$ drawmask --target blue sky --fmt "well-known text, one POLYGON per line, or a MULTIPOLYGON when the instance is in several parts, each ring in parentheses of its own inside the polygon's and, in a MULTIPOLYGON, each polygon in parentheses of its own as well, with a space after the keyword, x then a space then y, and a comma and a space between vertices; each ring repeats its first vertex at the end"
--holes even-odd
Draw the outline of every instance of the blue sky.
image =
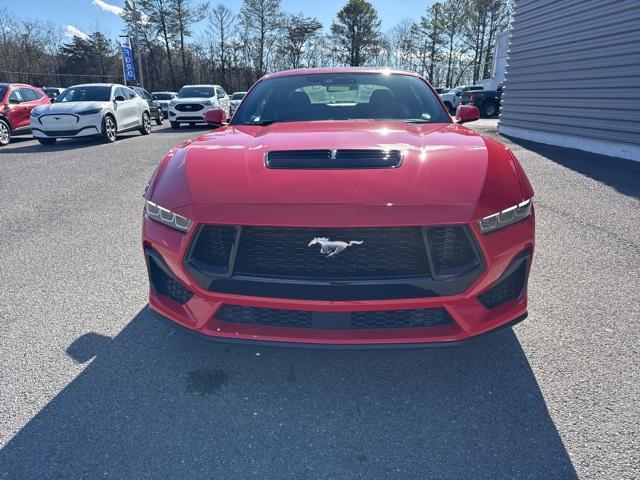
MULTIPOLYGON (((13 0, 0 0, 0 8, 7 7, 13 14, 22 19, 29 19, 50 20, 65 27, 70 26, 82 32, 90 32, 95 31, 96 27, 113 38, 120 33, 122 25, 120 18, 112 12, 124 5, 124 0, 24 0, 20 3, 13 0)), ((436 0, 369 0, 376 8, 382 21, 383 30, 387 30, 404 18, 416 19, 420 17, 428 5, 432 4, 436 0)), ((339 9, 345 4, 347 0, 282 0, 283 10, 292 13, 303 13, 307 16, 317 17, 327 29, 339 9)), ((236 13, 240 9, 241 0, 211 0, 211 4, 223 3, 236 13)), ((203 3, 203 0, 193 0, 193 3, 203 3)), ((73 28, 68 28, 69 33, 74 32, 73 28)), ((200 29, 196 25, 195 32, 200 29)))

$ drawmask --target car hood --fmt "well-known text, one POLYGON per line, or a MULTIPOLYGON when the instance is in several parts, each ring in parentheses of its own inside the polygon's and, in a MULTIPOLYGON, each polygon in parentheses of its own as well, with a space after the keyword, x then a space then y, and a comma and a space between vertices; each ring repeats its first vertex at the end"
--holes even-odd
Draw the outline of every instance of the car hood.
POLYGON ((301 224, 312 222, 316 225, 363 224, 378 225, 389 224, 460 223, 510 206, 523 200, 517 172, 509 152, 498 142, 485 138, 466 128, 455 124, 408 124, 404 122, 350 121, 346 122, 304 122, 278 123, 267 126, 228 126, 201 136, 174 150, 160 167, 148 194, 156 203, 201 221, 258 224, 301 224), (296 149, 399 149, 404 151, 403 163, 399 168, 371 169, 284 170, 266 168, 263 158, 268 151, 296 149), (493 192, 483 195, 487 185, 493 192))
POLYGON ((37 113, 44 114, 51 113, 49 114, 64 113, 76 113, 88 110, 99 108, 101 109, 111 104, 111 102, 95 102, 86 101, 82 102, 74 102, 54 103, 37 107, 37 113))

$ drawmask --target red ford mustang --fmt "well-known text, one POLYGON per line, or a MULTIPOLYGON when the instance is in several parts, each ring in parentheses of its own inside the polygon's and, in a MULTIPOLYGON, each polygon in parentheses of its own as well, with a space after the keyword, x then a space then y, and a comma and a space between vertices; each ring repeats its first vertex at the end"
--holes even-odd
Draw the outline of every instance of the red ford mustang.
MULTIPOLYGON (((379 69, 335 68, 290 71, 264 76, 249 92, 229 124, 176 147, 164 158, 147 186, 142 240, 150 281, 149 303, 155 311, 186 328, 213 339, 321 346, 388 346, 451 345, 515 323, 526 317, 527 283, 534 247, 533 190, 519 163, 507 148, 460 125, 461 120, 477 119, 476 107, 462 107, 454 123, 428 83, 417 74, 379 69)), ((207 116, 210 122, 222 121, 222 112, 211 111, 207 116)))

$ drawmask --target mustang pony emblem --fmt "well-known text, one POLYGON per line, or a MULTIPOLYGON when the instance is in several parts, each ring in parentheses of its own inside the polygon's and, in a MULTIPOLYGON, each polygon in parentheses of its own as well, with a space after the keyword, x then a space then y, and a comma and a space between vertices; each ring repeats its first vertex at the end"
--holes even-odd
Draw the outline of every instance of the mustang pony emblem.
POLYGON ((340 241, 332 241, 328 238, 322 237, 316 237, 310 242, 308 246, 310 247, 317 244, 321 246, 320 252, 324 254, 328 257, 336 255, 344 250, 348 247, 355 245, 360 245, 364 243, 363 241, 352 241, 348 242, 340 241))

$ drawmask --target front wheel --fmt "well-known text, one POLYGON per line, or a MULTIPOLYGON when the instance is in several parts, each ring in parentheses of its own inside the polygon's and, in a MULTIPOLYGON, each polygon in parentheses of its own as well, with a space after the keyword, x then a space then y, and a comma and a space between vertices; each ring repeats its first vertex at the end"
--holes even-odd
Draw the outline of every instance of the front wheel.
POLYGON ((109 115, 104 118, 103 123, 103 127, 102 136, 103 140, 107 143, 112 143, 116 141, 117 135, 117 129, 115 120, 109 115))
POLYGON ((156 124, 159 126, 163 124, 164 118, 162 110, 159 109, 156 118, 156 124))
POLYGON ((48 146, 54 145, 55 144, 57 139, 55 138, 37 138, 38 142, 43 145, 48 146))
POLYGON ((178 122, 175 122, 171 121, 170 124, 171 128, 174 129, 179 129, 180 125, 178 122))
POLYGON ((495 104, 491 103, 487 103, 482 106, 482 115, 486 117, 491 117, 495 116, 497 112, 497 108, 495 104))
POLYGON ((151 122, 149 114, 146 111, 143 115, 142 120, 142 125, 140 129, 140 133, 143 135, 147 135, 151 133, 151 122))
POLYGON ((0 119, 0 146, 4 146, 9 144, 11 140, 11 131, 9 126, 7 122, 3 120, 0 119))

